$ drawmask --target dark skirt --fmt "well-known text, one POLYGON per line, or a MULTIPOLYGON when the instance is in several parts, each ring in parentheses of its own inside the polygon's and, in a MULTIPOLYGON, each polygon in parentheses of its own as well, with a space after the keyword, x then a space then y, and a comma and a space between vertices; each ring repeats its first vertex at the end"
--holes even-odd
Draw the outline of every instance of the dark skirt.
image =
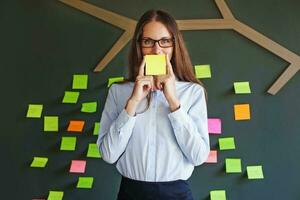
POLYGON ((133 180, 122 176, 122 178, 119 191, 117 200, 193 200, 193 196, 188 184, 186 180, 180 180, 165 182, 148 182, 133 180))

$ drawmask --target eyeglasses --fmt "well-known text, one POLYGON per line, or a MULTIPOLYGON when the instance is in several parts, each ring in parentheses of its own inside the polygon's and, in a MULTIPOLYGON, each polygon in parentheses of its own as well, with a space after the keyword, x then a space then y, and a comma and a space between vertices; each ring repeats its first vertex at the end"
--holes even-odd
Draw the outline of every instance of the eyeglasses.
POLYGON ((172 47, 174 44, 174 38, 163 38, 159 40, 155 40, 150 38, 142 38, 140 41, 142 47, 145 48, 150 48, 154 47, 156 42, 158 42, 159 46, 163 48, 165 48, 172 47))

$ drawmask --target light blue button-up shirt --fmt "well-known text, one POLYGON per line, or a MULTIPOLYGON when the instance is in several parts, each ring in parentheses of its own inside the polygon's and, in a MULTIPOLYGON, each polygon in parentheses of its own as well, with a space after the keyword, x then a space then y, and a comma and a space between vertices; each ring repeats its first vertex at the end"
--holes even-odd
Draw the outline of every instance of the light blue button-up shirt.
MULTIPOLYGON (((124 109, 128 99, 132 93, 134 83, 130 82, 121 84, 113 84, 110 88, 100 122, 101 126, 97 143, 104 161, 111 163, 117 162, 116 167, 120 174, 131 179, 145 181, 158 182, 162 181, 187 180, 191 175, 195 166, 199 165, 206 161, 210 150, 209 143, 207 116, 207 110, 204 89, 198 84, 193 83, 176 81, 176 93, 181 105, 179 109, 173 112, 170 112, 168 103, 162 91, 155 91, 151 93, 151 98, 150 107, 144 112, 135 116, 130 116, 124 109)), ((147 106, 147 100, 146 98, 138 104, 137 113, 142 112, 147 106)))

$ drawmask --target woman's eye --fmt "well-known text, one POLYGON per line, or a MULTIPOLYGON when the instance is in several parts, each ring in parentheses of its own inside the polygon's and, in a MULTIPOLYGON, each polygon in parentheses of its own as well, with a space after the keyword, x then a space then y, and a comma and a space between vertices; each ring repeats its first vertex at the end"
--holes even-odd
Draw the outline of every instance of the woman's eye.
POLYGON ((145 41, 144 39, 144 44, 152 44, 152 40, 146 39, 145 41))
POLYGON ((167 44, 171 43, 171 39, 162 39, 161 43, 163 44, 167 44))
POLYGON ((163 39, 162 38, 161 43, 165 44, 163 43, 168 43, 168 39, 163 39))

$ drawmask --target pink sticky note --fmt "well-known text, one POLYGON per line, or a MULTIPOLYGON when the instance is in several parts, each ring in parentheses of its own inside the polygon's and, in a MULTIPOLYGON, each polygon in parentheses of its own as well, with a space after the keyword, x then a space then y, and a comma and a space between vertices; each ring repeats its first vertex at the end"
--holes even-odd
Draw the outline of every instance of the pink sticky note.
POLYGON ((211 150, 209 154, 208 159, 207 158, 206 163, 217 163, 217 150, 211 150))
POLYGON ((208 118, 208 132, 211 134, 221 134, 221 119, 219 118, 208 118))
POLYGON ((85 172, 86 162, 85 160, 72 160, 72 162, 70 168, 70 172, 73 173, 83 173, 85 172))

